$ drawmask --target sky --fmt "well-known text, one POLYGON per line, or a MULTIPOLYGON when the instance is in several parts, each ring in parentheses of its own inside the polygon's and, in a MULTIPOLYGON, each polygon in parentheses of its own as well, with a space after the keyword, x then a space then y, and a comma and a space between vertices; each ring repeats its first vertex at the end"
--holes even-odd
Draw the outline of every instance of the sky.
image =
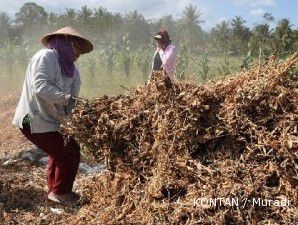
MULTIPOLYGON (((172 14, 176 20, 181 16, 183 9, 190 4, 194 5, 202 14, 201 19, 205 21, 201 26, 204 30, 208 31, 217 23, 223 20, 229 20, 237 15, 241 16, 247 22, 247 26, 252 26, 256 23, 262 22, 264 13, 269 12, 275 17, 275 22, 282 18, 288 18, 296 29, 298 28, 298 0, 86 0, 82 1, 76 0, 31 0, 44 7, 47 12, 53 11, 59 13, 63 12, 67 8, 71 8, 80 9, 84 4, 91 8, 97 8, 101 6, 106 8, 110 11, 125 14, 136 9, 144 15, 146 19, 157 19, 163 16, 172 14)), ((7 12, 12 18, 15 14, 27 0, 13 0, 15 1, 0 0, 0 11, 7 12)))

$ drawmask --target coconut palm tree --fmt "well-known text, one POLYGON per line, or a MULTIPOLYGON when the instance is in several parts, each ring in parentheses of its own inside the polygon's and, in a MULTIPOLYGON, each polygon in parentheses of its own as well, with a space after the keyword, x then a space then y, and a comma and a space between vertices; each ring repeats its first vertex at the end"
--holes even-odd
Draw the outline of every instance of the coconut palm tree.
POLYGON ((47 18, 47 13, 42 6, 40 6, 33 2, 27 2, 29 3, 25 3, 16 14, 16 18, 15 22, 20 26, 27 30, 31 28, 33 27, 31 26, 38 24, 42 24, 42 25, 46 24, 47 18))
POLYGON ((261 58, 263 54, 264 51, 265 55, 269 55, 270 54, 269 51, 271 51, 271 41, 272 41, 271 37, 272 31, 267 23, 261 23, 263 24, 258 24, 254 27, 252 31, 251 44, 252 48, 254 53, 259 55, 259 58, 261 58))
POLYGON ((202 15, 203 14, 199 11, 198 11, 196 7, 191 4, 188 6, 183 10, 181 18, 178 20, 179 34, 179 39, 191 49, 193 50, 196 49, 197 45, 199 45, 203 38, 203 33, 200 24, 204 22, 204 21, 200 19, 202 15))
POLYGON ((2 42, 10 37, 12 29, 11 20, 8 14, 4 12, 0 12, 0 38, 1 42, 2 42))
POLYGON ((231 42, 231 35, 232 31, 231 31, 229 23, 226 21, 224 20, 217 24, 216 24, 215 28, 212 28, 211 32, 211 36, 215 45, 219 48, 221 53, 226 53, 230 50, 231 42))
POLYGON ((232 42, 232 47, 234 52, 238 55, 244 54, 247 50, 250 34, 249 28, 244 25, 246 22, 241 16, 237 16, 231 21, 232 37, 233 41, 232 42))
POLYGON ((174 20, 172 15, 166 15, 157 20, 152 24, 154 28, 153 33, 154 33, 161 28, 166 28, 168 30, 172 40, 176 40, 177 26, 174 20))
POLYGON ((49 13, 47 20, 47 24, 49 25, 51 29, 53 29, 57 27, 58 27, 59 17, 56 13, 50 12, 52 13, 49 13))
POLYGON ((82 7, 80 11, 79 9, 78 15, 78 19, 81 24, 81 25, 86 26, 90 25, 92 21, 93 11, 85 5, 85 6, 82 7))
POLYGON ((113 37, 112 31, 116 24, 116 22, 115 18, 112 13, 107 10, 106 8, 100 7, 94 10, 93 23, 93 29, 95 33, 98 33, 101 39, 111 39, 112 35, 113 37))
POLYGON ((48 14, 47 13, 42 6, 40 6, 33 2, 27 2, 29 3, 25 3, 15 15, 15 19, 16 25, 20 31, 21 32, 31 38, 39 36, 46 31, 46 27, 45 26, 47 23, 48 14))
POLYGON ((61 15, 61 17, 63 20, 63 24, 64 26, 68 25, 73 26, 76 24, 77 24, 78 15, 75 9, 71 8, 66 8, 65 13, 61 15))
POLYGON ((285 19, 285 18, 279 21, 278 21, 277 25, 273 34, 274 40, 275 54, 280 56, 286 54, 284 53, 289 53, 292 49, 293 43, 294 41, 293 36, 293 32, 291 28, 292 26, 290 23, 289 19, 285 19))
POLYGON ((149 25, 145 19, 143 15, 136 10, 134 10, 124 17, 124 27, 125 31, 127 34, 127 39, 131 41, 131 46, 135 48, 138 48, 146 43, 148 43, 151 36, 150 35, 150 29, 149 25))

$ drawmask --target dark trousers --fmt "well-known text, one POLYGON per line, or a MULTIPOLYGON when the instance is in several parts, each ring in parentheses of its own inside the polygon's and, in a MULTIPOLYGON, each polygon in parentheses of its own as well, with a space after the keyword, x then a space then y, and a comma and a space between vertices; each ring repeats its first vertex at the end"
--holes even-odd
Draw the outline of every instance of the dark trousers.
POLYGON ((77 142, 73 139, 70 139, 64 146, 64 140, 62 135, 58 132, 36 133, 31 134, 30 128, 30 124, 23 124, 23 129, 20 129, 26 138, 28 139, 39 148, 46 152, 49 158, 48 163, 47 179, 48 189, 48 193, 53 192, 57 194, 66 194, 72 191, 74 181, 78 170, 80 159, 80 148, 77 142))

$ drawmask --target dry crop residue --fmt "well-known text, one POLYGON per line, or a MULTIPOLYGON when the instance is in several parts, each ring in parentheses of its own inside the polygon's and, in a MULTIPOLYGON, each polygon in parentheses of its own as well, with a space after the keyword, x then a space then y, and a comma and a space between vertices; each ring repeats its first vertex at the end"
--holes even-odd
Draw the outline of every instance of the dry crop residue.
POLYGON ((73 136, 88 149, 89 154, 110 167, 110 171, 105 171, 102 175, 85 184, 84 193, 92 199, 90 205, 84 206, 78 214, 60 223, 79 224, 246 224, 256 224, 279 223, 298 224, 298 198, 297 194, 298 180, 297 131, 298 122, 297 105, 298 90, 297 73, 292 69, 297 61, 297 53, 285 62, 277 63, 273 58, 266 64, 220 81, 210 83, 203 86, 187 82, 175 81, 171 87, 166 87, 162 75, 157 73, 148 85, 136 88, 129 96, 105 97, 92 100, 83 99, 78 103, 73 116, 65 120, 62 129, 65 135, 73 136), (198 197, 232 199, 238 199, 240 205, 205 205, 201 207, 193 203, 198 197), (286 206, 251 204, 252 199, 283 201, 288 199, 291 203, 286 206))

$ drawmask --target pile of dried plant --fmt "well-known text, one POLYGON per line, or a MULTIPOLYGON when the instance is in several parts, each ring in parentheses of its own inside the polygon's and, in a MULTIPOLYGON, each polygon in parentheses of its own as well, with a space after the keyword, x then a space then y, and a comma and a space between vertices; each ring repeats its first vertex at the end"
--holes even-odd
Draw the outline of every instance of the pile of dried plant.
POLYGON ((90 197, 91 203, 81 209, 78 215, 66 222, 74 224, 258 224, 279 223, 298 224, 298 198, 297 194, 298 178, 297 127, 298 116, 297 111, 298 88, 297 75, 292 69, 298 58, 296 54, 285 62, 277 63, 273 58, 265 65, 230 77, 222 81, 212 82, 205 85, 176 81, 171 84, 165 83, 163 75, 156 73, 149 84, 135 89, 128 96, 104 97, 92 100, 81 99, 78 104, 72 117, 66 119, 61 129, 64 134, 75 137, 77 141, 86 146, 90 155, 109 166, 110 170, 104 171, 100 176, 85 184, 84 194, 90 197), (265 207, 251 201, 259 199, 266 200, 289 200, 290 204, 286 206, 269 205, 265 207), (194 204, 199 197, 208 198, 225 198, 225 204, 207 205, 194 204), (239 200, 238 205, 228 205, 226 200, 232 198, 239 200))

